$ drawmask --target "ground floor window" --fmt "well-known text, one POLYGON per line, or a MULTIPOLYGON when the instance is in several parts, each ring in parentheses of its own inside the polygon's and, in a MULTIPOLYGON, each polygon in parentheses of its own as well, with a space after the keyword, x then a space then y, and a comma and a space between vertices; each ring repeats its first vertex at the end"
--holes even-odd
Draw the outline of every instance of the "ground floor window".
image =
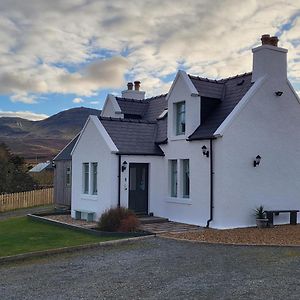
POLYGON ((177 197, 177 160, 170 160, 170 191, 171 197, 177 197))
POLYGON ((69 186, 71 185, 71 168, 69 167, 67 167, 66 172, 66 185, 69 186))
POLYGON ((174 160, 169 160, 169 178, 170 196, 173 197, 177 197, 188 198, 190 197, 190 166, 189 159, 182 159, 178 160, 172 159, 174 160))
POLYGON ((185 198, 189 198, 190 194, 190 183, 189 166, 189 160, 187 159, 183 159, 182 162, 182 196, 185 198))
POLYGON ((84 194, 88 194, 89 192, 89 163, 83 163, 83 192, 84 194))
POLYGON ((85 162, 87 163, 83 163, 82 172, 82 177, 83 187, 82 189, 84 194, 88 194, 97 195, 98 191, 98 164, 97 162, 93 162, 89 163, 85 162))
POLYGON ((92 183, 92 193, 93 195, 97 195, 97 180, 98 164, 99 163, 95 162, 93 163, 92 164, 92 180, 93 178, 92 183))

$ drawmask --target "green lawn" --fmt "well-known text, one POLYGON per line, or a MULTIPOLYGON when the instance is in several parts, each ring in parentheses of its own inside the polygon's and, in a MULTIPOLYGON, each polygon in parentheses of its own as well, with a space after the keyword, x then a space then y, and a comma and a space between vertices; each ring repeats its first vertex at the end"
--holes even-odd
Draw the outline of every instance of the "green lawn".
POLYGON ((11 218, 6 220, 0 221, 0 256, 6 256, 49 249, 65 247, 78 245, 87 244, 116 239, 116 237, 99 237, 79 232, 69 229, 62 228, 54 225, 42 223, 37 221, 31 220, 26 217, 19 217, 17 218, 11 218))

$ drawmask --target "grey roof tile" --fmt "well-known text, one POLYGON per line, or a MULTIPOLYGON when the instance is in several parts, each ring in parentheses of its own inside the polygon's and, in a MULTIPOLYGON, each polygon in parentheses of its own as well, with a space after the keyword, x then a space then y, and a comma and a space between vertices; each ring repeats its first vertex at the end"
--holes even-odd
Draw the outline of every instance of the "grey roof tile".
POLYGON ((149 121, 141 120, 135 120, 112 118, 99 117, 99 119, 103 125, 118 149, 120 154, 143 155, 164 155, 161 149, 157 146, 155 142, 157 129, 157 123, 149 121))
MULTIPOLYGON (((222 87, 222 97, 218 99, 221 100, 204 120, 198 128, 189 136, 189 140, 196 140, 201 139, 212 138, 214 133, 235 107, 251 87, 252 83, 251 84, 252 74, 250 73, 246 73, 244 74, 229 78, 216 81, 208 81, 211 83, 222 87)), ((205 93, 202 94, 201 84, 198 84, 196 88, 199 87, 198 93, 205 98, 207 94, 205 93)), ((193 82, 197 81, 203 81, 207 82, 207 79, 197 77, 189 76, 194 78, 193 82)))
POLYGON ((72 141, 67 144, 65 148, 56 156, 54 160, 56 161, 67 160, 72 160, 71 153, 79 137, 80 133, 78 133, 72 141))

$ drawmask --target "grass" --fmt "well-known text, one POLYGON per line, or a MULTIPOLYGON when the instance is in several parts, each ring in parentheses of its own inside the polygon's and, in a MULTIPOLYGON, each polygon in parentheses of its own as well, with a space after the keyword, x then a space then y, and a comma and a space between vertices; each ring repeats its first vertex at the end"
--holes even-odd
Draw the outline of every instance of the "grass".
POLYGON ((24 253, 58 248, 72 246, 87 244, 116 239, 116 237, 101 237, 79 232, 69 229, 61 228, 57 226, 49 224, 45 224, 37 221, 31 220, 26 217, 20 217, 16 218, 11 218, 6 220, 0 221, 0 257, 14 255, 24 253))

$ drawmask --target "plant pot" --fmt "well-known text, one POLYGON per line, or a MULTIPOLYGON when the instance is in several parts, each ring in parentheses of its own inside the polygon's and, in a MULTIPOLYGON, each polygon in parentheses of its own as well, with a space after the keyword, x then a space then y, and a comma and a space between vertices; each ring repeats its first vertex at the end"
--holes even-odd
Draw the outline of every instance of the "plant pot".
POLYGON ((263 219, 256 219, 256 223, 258 228, 267 228, 268 226, 268 222, 269 220, 265 218, 263 219))

